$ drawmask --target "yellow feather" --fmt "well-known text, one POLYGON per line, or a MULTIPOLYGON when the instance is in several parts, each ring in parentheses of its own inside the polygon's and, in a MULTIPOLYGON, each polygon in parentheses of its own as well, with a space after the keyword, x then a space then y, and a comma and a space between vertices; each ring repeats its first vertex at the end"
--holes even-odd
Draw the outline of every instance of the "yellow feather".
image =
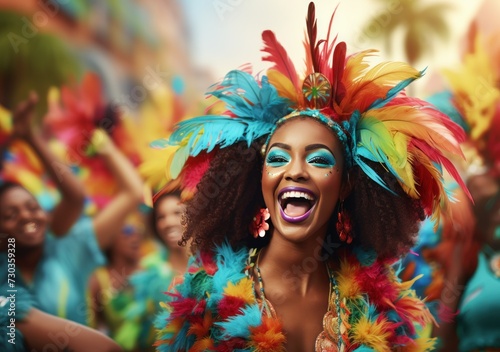
POLYGON ((353 81, 348 80, 345 82, 346 94, 340 105, 340 108, 345 114, 355 110, 361 110, 362 112, 374 101, 379 98, 384 98, 390 89, 398 83, 411 78, 419 78, 422 74, 417 70, 405 63, 399 62, 385 62, 377 65, 365 72, 366 68, 355 69, 350 73, 353 77, 353 81))
POLYGON ((398 152, 396 155, 400 158, 396 159, 389 155, 389 161, 394 170, 396 171, 400 179, 399 182, 405 192, 411 197, 415 199, 419 199, 419 194, 416 189, 415 181, 413 172, 411 164, 412 156, 408 154, 408 137, 402 133, 396 132, 393 137, 395 147, 398 152))
POLYGON ((348 263, 343 260, 340 267, 339 274, 337 280, 340 297, 348 299, 357 299, 361 297, 361 291, 359 286, 355 279, 355 272, 357 267, 348 263))
POLYGON ((227 295, 235 297, 240 298, 247 303, 251 303, 255 301, 252 285, 253 285, 253 281, 246 277, 234 284, 230 281, 224 289, 224 291, 227 295))
POLYGON ((447 79, 454 94, 455 103, 465 119, 471 130, 470 135, 473 140, 477 140, 481 138, 489 127, 494 114, 496 105, 494 103, 500 96, 500 91, 496 85, 496 78, 493 64, 481 44, 480 38, 476 38, 475 47, 474 52, 466 55, 462 67, 457 70, 444 70, 443 73, 447 79))
POLYGON ((420 337, 414 340, 415 343, 410 345, 399 347, 401 349, 397 349, 403 352, 421 352, 434 351, 434 350, 437 340, 436 338, 430 338, 423 336, 425 337, 420 337))
POLYGON ((0 132, 6 133, 11 133, 12 129, 12 123, 11 114, 9 110, 7 110, 1 106, 0 107, 0 132))
POLYGON ((170 169, 168 167, 166 170, 166 166, 173 156, 173 155, 177 149, 176 147, 169 147, 163 150, 157 150, 151 149, 148 154, 148 157, 141 164, 138 169, 139 172, 145 181, 147 185, 154 189, 159 189, 166 183, 171 179, 164 173, 170 169))
POLYGON ((388 339, 390 335, 387 325, 390 324, 383 319, 378 321, 370 321, 366 316, 362 316, 357 324, 353 325, 351 332, 352 339, 362 345, 365 345, 379 352, 390 352, 391 350, 390 345, 389 347, 388 339))
POLYGON ((386 126, 388 130, 396 132, 397 131, 411 137, 426 141, 431 147, 459 155, 463 155, 461 150, 460 145, 451 132, 442 124, 426 112, 418 108, 405 106, 389 106, 381 109, 376 109, 370 110, 370 115, 382 121, 386 126))
POLYGON ((373 55, 379 51, 370 49, 356 53, 351 56, 347 58, 345 69, 343 82, 350 82, 354 81, 360 77, 361 77, 364 72, 370 65, 364 60, 370 56, 375 56, 373 55))
POLYGON ((297 91, 290 79, 280 72, 274 69, 270 69, 266 72, 270 83, 276 88, 279 95, 288 99, 296 105, 298 104, 298 96, 297 91))

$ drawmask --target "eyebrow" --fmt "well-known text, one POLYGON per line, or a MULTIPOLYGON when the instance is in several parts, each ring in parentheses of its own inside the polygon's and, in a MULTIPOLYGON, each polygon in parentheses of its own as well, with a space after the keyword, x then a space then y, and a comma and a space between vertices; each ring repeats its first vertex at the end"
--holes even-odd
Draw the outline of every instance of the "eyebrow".
MULTIPOLYGON (((331 149, 327 146, 323 144, 312 144, 305 147, 305 151, 308 151, 318 149, 326 149, 333 155, 335 155, 331 149)), ((287 144, 281 143, 273 143, 269 148, 269 150, 274 147, 278 147, 282 149, 289 150, 291 150, 291 146, 287 144)))

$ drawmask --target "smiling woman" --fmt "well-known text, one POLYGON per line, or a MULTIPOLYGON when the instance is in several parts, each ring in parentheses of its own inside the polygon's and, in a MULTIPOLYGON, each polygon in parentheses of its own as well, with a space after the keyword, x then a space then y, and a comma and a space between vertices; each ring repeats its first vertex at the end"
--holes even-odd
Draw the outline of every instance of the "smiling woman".
POLYGON ((424 215, 439 216, 440 205, 449 201, 442 185, 441 164, 463 184, 441 150, 461 154, 457 139, 464 137, 460 128, 424 101, 406 96, 403 89, 423 74, 404 63, 382 63, 370 69, 364 60, 372 51, 346 55, 346 43, 334 43, 333 36, 317 41, 315 7, 311 2, 307 18, 306 64, 305 77, 300 77, 284 49, 270 31, 263 32, 265 59, 274 65, 264 75, 255 77, 247 72, 232 71, 209 93, 219 99, 221 115, 200 116, 180 123, 167 143, 178 148, 170 148, 169 171, 186 198, 195 195, 187 204, 183 242, 190 241, 194 253, 183 281, 173 287, 165 303, 167 310, 157 318, 159 351, 233 351, 355 351, 430 350, 434 342, 418 335, 418 329, 433 320, 425 304, 414 295, 410 284, 398 281, 393 264, 410 249, 424 215))

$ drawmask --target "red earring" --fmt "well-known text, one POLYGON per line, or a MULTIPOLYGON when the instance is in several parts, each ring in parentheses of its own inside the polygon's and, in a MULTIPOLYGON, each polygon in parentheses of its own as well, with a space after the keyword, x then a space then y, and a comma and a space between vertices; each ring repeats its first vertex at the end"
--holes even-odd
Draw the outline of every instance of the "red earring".
POLYGON ((345 243, 350 244, 352 241, 352 226, 350 217, 343 207, 343 201, 341 201, 341 202, 338 214, 338 220, 336 224, 336 228, 339 235, 340 240, 345 243))
POLYGON ((260 237, 264 237, 265 236, 265 232, 269 229, 269 224, 265 221, 270 218, 270 214, 268 209, 266 208, 261 208, 253 218, 253 220, 251 224, 250 225, 250 231, 252 234, 254 238, 260 237))

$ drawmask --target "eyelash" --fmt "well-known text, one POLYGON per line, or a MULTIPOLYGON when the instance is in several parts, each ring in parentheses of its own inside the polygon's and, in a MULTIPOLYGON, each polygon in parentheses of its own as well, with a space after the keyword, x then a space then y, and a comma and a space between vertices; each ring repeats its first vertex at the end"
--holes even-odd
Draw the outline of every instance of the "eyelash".
POLYGON ((330 161, 325 158, 317 156, 314 157, 306 161, 310 162, 308 163, 312 163, 328 165, 330 164, 330 161))
POLYGON ((279 155, 276 155, 268 157, 267 162, 268 163, 287 163, 289 160, 283 156, 279 155))

